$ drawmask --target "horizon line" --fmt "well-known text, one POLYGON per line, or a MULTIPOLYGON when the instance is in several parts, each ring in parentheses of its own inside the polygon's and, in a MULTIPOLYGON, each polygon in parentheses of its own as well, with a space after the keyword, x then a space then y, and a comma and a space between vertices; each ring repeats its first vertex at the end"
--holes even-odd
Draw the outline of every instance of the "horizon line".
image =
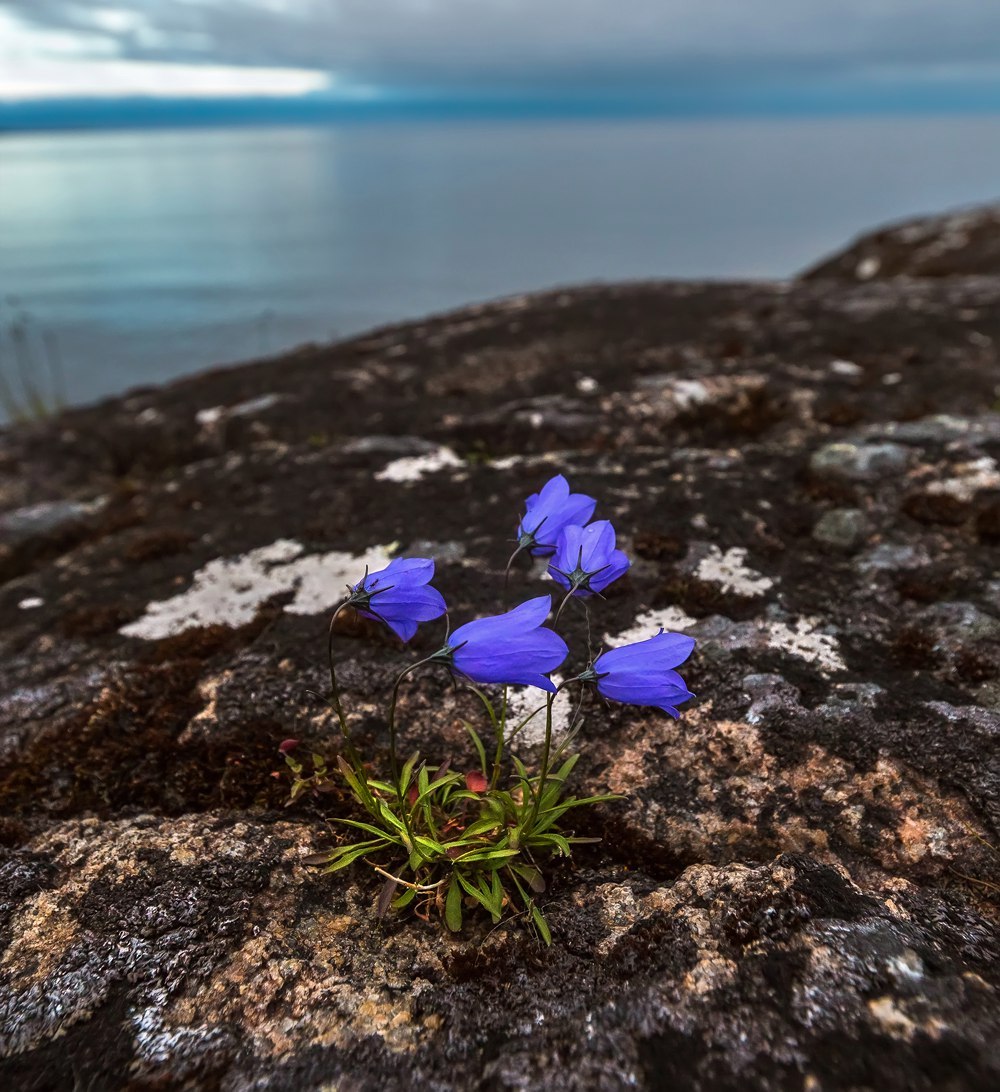
POLYGON ((0 100, 0 135, 34 132, 148 128, 186 128, 288 124, 319 124, 356 121, 665 119, 694 120, 755 118, 764 119, 947 116, 979 116, 1000 114, 1000 89, 914 86, 887 88, 790 89, 726 88, 705 92, 643 94, 546 93, 389 95, 369 98, 338 98, 321 95, 208 97, 132 95, 112 98, 74 96, 0 100))

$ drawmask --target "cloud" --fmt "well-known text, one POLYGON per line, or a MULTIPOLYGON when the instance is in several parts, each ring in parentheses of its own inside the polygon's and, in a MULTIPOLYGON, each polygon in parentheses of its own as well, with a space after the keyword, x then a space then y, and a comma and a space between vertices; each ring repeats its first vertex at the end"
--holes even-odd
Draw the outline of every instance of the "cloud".
POLYGON ((65 0, 0 0, 0 13, 18 14, 23 26, 76 41, 80 58, 113 55, 128 61, 330 72, 343 86, 382 86, 412 89, 609 87, 636 88, 715 80, 762 80, 823 74, 896 78, 932 70, 1000 76, 1000 5, 979 0, 695 0, 115 0, 104 4, 65 0))

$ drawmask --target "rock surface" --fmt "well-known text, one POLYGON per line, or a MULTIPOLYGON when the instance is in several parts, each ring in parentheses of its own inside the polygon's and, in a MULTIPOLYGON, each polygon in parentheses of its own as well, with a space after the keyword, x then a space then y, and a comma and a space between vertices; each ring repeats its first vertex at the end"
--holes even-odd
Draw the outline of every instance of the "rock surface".
MULTIPOLYGON (((147 391, 0 435, 0 1076, 9 1088, 383 1089, 390 1088, 994 1089, 1000 1085, 1000 415, 997 411, 1000 276, 863 283, 641 284, 518 298, 147 391), (338 794, 285 809, 276 748, 289 735, 334 754, 338 736, 323 702, 325 621, 345 581, 396 544, 433 553, 455 620, 493 608, 522 499, 557 469, 600 500, 636 563, 594 615, 598 635, 642 637, 662 624, 700 639, 686 676, 699 697, 678 721, 594 702, 585 711, 580 787, 626 795, 591 814, 581 832, 604 838, 552 872, 544 902, 555 940, 546 950, 517 927, 472 922, 458 939, 404 914, 377 924, 371 912, 378 886, 364 870, 329 878, 302 863, 332 839, 325 817, 350 813, 338 794)), ((384 762, 385 726, 375 703, 393 672, 437 643, 430 626, 406 649, 366 625, 335 637, 357 741, 384 762)), ((406 740, 432 758, 468 761, 462 718, 476 713, 467 696, 429 675, 404 694, 406 740)), ((571 646, 585 646, 583 616, 570 615, 571 646)), ((525 571, 524 594, 546 590, 525 571)))
POLYGON ((921 217, 907 220, 861 237, 843 251, 823 261, 803 275, 811 279, 837 279, 859 282, 903 276, 934 277, 961 275, 1000 275, 1000 204, 965 209, 941 215, 921 217))

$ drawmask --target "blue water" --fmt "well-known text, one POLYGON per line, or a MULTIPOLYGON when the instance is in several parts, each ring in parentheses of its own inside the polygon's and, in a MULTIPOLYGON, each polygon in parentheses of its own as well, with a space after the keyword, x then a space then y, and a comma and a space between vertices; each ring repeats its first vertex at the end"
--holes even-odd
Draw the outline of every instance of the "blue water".
POLYGON ((911 214, 1000 196, 1000 117, 971 118, 730 121, 380 123, 314 127, 22 135, 0 138, 0 373, 17 372, 11 333, 21 312, 29 312, 22 368, 42 371, 46 352, 62 358, 67 398, 74 403, 201 369, 509 293, 577 282, 654 277, 779 277, 789 275, 870 225, 911 214))

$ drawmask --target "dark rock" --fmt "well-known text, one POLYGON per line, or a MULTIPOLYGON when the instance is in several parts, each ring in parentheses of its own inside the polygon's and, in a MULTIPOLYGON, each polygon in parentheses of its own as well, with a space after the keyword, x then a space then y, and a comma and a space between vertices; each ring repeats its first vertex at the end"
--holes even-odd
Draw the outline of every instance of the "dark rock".
POLYGON ((910 452, 900 444, 888 443, 859 445, 845 442, 837 442, 826 445, 815 452, 810 459, 810 468, 817 477, 839 478, 859 482, 877 482, 888 476, 899 475, 906 470, 910 460, 910 452))
POLYGON ((839 550, 852 551, 861 545, 869 532, 869 525, 864 513, 857 509, 846 509, 840 508, 824 513, 813 529, 813 536, 818 542, 839 550))
POLYGON ((942 215, 913 218, 860 237, 845 250, 810 268, 802 276, 807 279, 833 279, 862 282, 903 276, 936 278, 960 275, 1000 275, 1000 205, 966 209, 942 215))
MULTIPOLYGON (((867 283, 642 284, 522 297, 198 377, 0 436, 0 527, 6 528, 0 606, 0 1077, 11 1088, 411 1088, 984 1089, 1000 1086, 1000 755, 1000 621, 995 464, 1000 455, 995 360, 981 339, 1000 344, 1000 276, 867 283), (543 903, 555 940, 546 950, 513 922, 499 928, 472 918, 459 939, 412 915, 373 916, 380 881, 364 868, 328 877, 301 862, 331 841, 327 819, 353 815, 340 792, 285 808, 277 747, 291 736, 333 757, 340 731, 323 700, 328 613, 345 585, 397 543, 435 557, 454 623, 495 608, 523 499, 556 470, 596 497, 639 562, 590 612, 566 611, 566 634, 581 666, 586 642, 680 628, 700 641, 685 674, 698 697, 679 720, 595 701, 584 709, 578 790, 623 794, 580 820, 580 833, 603 839, 550 871, 543 903)), ((333 638, 355 742, 383 770, 387 727, 377 704, 399 668, 433 651, 441 632, 426 628, 405 648, 372 622, 344 617, 333 638)), ((476 701, 434 674, 416 677, 400 699, 406 746, 462 767, 476 701)), ((516 595, 544 594, 540 565, 514 574, 516 595)))

